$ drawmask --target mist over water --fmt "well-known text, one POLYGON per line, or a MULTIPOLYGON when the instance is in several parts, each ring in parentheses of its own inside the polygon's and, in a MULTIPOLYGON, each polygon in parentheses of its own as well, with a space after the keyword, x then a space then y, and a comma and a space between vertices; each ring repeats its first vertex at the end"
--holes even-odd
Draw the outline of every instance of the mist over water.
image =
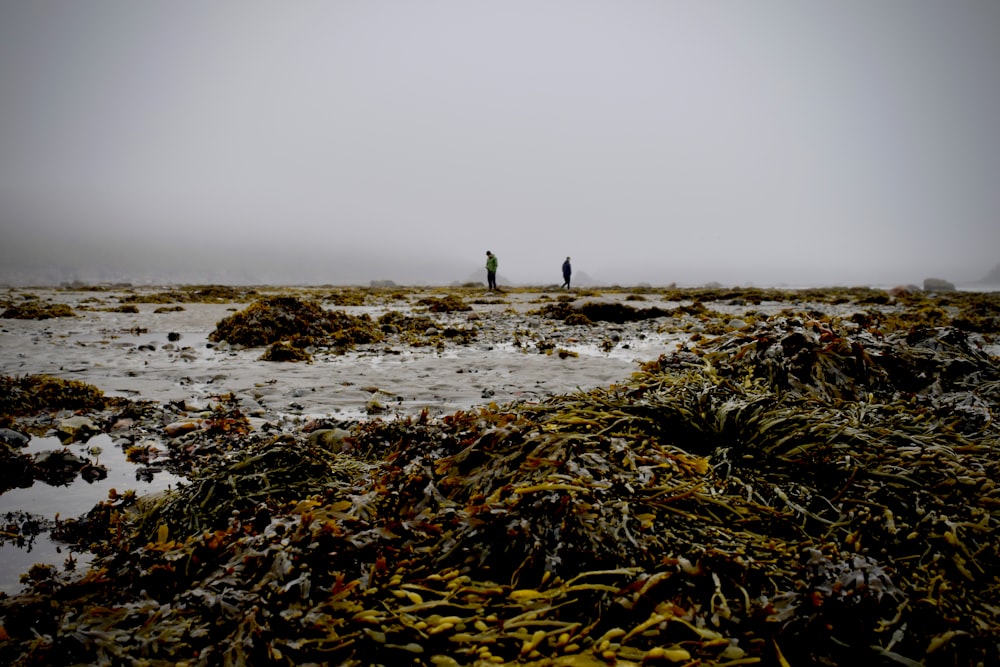
MULTIPOLYGON (((395 258, 388 253, 356 251, 339 253, 337 247, 303 240, 300 247, 289 242, 265 250, 240 240, 179 243, 153 240, 147 245, 112 244, 108 246, 78 242, 60 247, 59 241, 51 238, 45 248, 46 263, 7 256, 0 274, 0 285, 55 285, 76 281, 87 283, 287 285, 367 285, 372 281, 390 280, 401 285, 451 285, 485 281, 485 270, 472 258, 438 256, 421 252, 395 258)), ((574 260, 574 284, 581 287, 606 285, 699 286, 714 283, 730 286, 793 287, 858 286, 889 287, 902 284, 921 285, 926 277, 940 277, 967 289, 995 290, 981 281, 990 268, 967 264, 941 265, 934 270, 919 266, 855 266, 847 261, 838 266, 799 266, 793 257, 786 268, 767 262, 737 264, 690 261, 680 262, 614 263, 614 258, 596 257, 590 265, 574 260)), ((559 256, 547 266, 533 266, 512 254, 501 257, 500 283, 511 285, 558 285, 561 281, 559 256)))

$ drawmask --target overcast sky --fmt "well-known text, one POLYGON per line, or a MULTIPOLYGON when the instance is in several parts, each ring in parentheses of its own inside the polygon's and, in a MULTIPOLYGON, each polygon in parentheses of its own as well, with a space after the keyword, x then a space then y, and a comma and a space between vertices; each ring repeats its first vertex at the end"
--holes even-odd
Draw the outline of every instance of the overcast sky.
POLYGON ((0 0, 0 280, 24 275, 167 277, 176 280, 437 283, 481 277, 487 248, 499 255, 501 279, 521 283, 561 283, 560 264, 570 254, 575 269, 605 283, 850 284, 918 283, 930 275, 960 282, 980 278, 1000 260, 1000 3, 977 0, 709 1, 512 0, 496 1, 262 1, 0 0))

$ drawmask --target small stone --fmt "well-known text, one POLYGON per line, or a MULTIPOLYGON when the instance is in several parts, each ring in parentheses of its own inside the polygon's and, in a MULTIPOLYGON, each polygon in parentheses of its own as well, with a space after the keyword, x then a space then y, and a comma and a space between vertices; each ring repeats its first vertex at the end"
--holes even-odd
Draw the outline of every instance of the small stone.
POLYGON ((100 430, 92 420, 84 416, 75 416, 60 421, 56 428, 57 433, 61 439, 68 440, 82 439, 91 434, 98 433, 100 430))
POLYGON ((335 453, 340 453, 351 448, 353 442, 349 431, 339 428, 331 429, 319 429, 310 433, 308 439, 311 444, 323 446, 335 453))

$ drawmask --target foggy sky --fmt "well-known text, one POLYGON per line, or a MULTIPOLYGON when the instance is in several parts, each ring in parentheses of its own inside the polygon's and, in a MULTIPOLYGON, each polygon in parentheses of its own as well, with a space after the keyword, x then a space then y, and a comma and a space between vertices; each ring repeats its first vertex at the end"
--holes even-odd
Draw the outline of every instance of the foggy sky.
POLYGON ((0 0, 0 281, 28 276, 166 278, 176 281, 366 283, 372 279, 444 284, 482 275, 487 248, 499 255, 501 279, 524 283, 559 283, 562 259, 603 283, 898 284, 935 276, 959 282, 978 279, 1000 260, 1000 2, 894 0, 707 2, 562 0, 329 2, 64 0, 0 0))

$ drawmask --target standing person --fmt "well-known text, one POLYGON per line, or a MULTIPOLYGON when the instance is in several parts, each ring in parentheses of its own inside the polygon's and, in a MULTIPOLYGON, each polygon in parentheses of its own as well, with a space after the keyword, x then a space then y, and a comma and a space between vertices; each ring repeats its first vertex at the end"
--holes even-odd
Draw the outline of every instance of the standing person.
POLYGON ((496 273, 498 262, 497 258, 491 251, 487 250, 486 253, 487 257, 486 266, 488 285, 488 290, 496 290, 496 273))
POLYGON ((566 257, 566 259, 562 265, 562 272, 564 281, 561 287, 570 288, 571 275, 572 271, 570 257, 566 257))

